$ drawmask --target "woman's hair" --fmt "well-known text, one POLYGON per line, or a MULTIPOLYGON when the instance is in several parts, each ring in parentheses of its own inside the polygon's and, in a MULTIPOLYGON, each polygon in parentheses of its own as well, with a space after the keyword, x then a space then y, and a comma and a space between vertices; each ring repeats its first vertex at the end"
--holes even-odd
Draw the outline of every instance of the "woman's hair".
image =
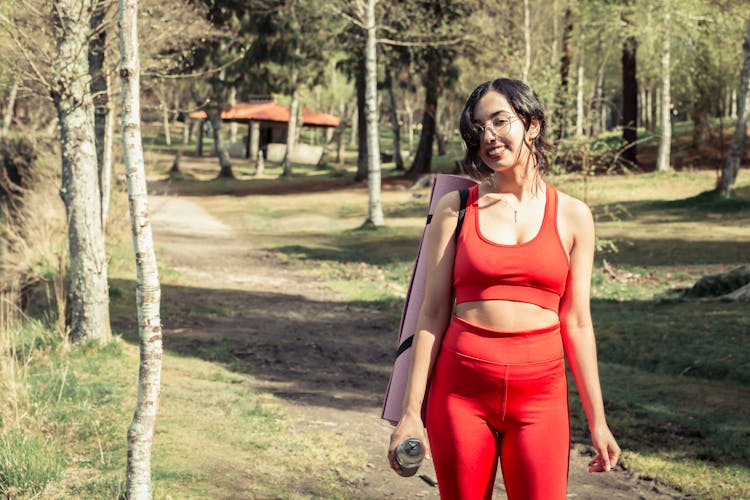
POLYGON ((549 161, 546 153, 554 148, 547 142, 545 135, 547 126, 543 108, 535 91, 526 83, 520 80, 501 78, 480 84, 468 98, 461 113, 459 128, 466 150, 463 166, 466 173, 476 180, 488 180, 494 172, 479 158, 479 150, 482 139, 474 128, 473 117, 474 109, 479 100, 490 91, 495 91, 503 95, 521 120, 524 126, 524 131, 528 130, 534 119, 539 123, 539 132, 530 144, 524 140, 530 151, 540 175, 544 175, 549 169, 549 161))

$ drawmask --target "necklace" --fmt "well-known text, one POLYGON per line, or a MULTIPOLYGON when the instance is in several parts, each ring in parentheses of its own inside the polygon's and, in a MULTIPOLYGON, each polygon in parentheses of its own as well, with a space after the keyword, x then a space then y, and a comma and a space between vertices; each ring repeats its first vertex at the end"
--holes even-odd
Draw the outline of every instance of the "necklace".
POLYGON ((514 223, 518 223, 518 208, 514 206, 507 201, 502 197, 499 197, 500 201, 511 209, 513 210, 514 216, 514 223))

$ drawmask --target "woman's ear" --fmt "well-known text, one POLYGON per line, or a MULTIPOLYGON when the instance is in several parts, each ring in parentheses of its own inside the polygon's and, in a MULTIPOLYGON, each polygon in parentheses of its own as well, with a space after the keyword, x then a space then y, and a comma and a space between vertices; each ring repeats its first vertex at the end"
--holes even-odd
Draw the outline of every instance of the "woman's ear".
POLYGON ((527 136, 527 140, 533 141, 539 134, 540 128, 540 124, 538 119, 532 119, 531 123, 528 129, 526 134, 527 136))

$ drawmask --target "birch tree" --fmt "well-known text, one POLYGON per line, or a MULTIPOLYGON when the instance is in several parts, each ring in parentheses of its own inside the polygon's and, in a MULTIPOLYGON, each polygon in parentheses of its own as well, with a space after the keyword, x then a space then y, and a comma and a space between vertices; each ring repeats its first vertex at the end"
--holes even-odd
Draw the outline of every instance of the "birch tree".
POLYGON ((750 105, 750 18, 748 16, 746 31, 743 43, 743 51, 744 57, 741 74, 740 86, 737 99, 737 121, 728 156, 718 182, 717 190, 724 196, 730 196, 737 177, 740 165, 745 148, 747 129, 748 114, 750 105))
POLYGON ((127 433, 128 446, 126 480, 126 497, 130 499, 150 499, 152 495, 151 474, 151 451, 159 401, 162 358, 162 338, 160 316, 160 289, 148 207, 147 191, 140 125, 140 67, 137 22, 138 0, 119 0, 121 102, 121 118, 123 149, 130 214, 131 229, 137 270, 137 282, 136 293, 140 358, 137 398, 133 419, 127 433))
POLYGON ((87 56, 88 43, 91 35, 90 18, 93 7, 92 0, 56 0, 52 6, 57 52, 53 65, 55 79, 51 85, 53 99, 57 108, 61 132, 62 182, 61 193, 65 206, 68 223, 68 237, 70 252, 69 288, 68 293, 70 338, 75 342, 91 339, 106 341, 111 335, 109 320, 109 297, 107 275, 107 264, 101 220, 100 192, 94 129, 94 105, 90 88, 89 67, 87 56))
POLYGON ((670 107, 671 97, 671 80, 670 65, 671 45, 670 41, 671 33, 671 20, 672 12, 670 0, 664 0, 664 5, 665 11, 663 23, 663 37, 661 61, 662 83, 662 87, 661 94, 662 98, 660 111, 661 117, 661 129, 657 162, 657 171, 668 171, 670 167, 671 131, 671 111, 670 107))
POLYGON ((381 193, 381 174, 378 125, 377 90, 377 39, 375 13, 376 0, 367 0, 365 16, 366 42, 366 110, 368 157, 368 177, 369 211, 368 222, 376 226, 384 226, 384 221, 380 197, 381 193))

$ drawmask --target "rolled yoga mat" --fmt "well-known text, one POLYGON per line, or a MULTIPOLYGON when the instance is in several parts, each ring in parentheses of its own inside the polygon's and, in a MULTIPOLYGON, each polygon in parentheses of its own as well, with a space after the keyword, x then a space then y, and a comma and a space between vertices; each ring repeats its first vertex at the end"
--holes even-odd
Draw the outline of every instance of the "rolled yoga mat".
POLYGON ((471 187, 477 183, 473 180, 456 175, 438 174, 434 180, 429 204, 427 222, 422 234, 408 290, 403 307, 401 321, 397 338, 397 353, 392 372, 386 391, 381 417, 393 424, 397 423, 401 418, 403 401, 412 354, 411 341, 416 329, 417 321, 425 293, 426 263, 426 249, 425 243, 430 227, 430 221, 433 213, 440 199, 449 192, 471 187))

